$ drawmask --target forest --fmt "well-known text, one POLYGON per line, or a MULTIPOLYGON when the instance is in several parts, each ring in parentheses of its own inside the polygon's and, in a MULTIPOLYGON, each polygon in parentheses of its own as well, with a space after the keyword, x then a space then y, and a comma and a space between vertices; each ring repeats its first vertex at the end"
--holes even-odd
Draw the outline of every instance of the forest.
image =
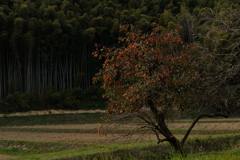
POLYGON ((99 44, 110 47, 119 46, 118 37, 122 34, 119 31, 120 25, 131 24, 143 32, 150 32, 158 25, 162 26, 162 32, 166 33, 176 29, 176 26, 181 26, 179 33, 185 43, 194 43, 200 45, 199 50, 207 49, 205 53, 214 53, 219 54, 218 58, 213 59, 209 58, 209 69, 213 66, 222 62, 226 62, 216 70, 211 71, 219 74, 218 78, 222 80, 219 87, 229 84, 234 88, 239 88, 240 67, 238 58, 240 53, 240 0, 234 0, 147 0, 32 0, 0 0, 0 74, 0 111, 5 113, 30 110, 55 109, 81 109, 82 106, 90 108, 106 108, 104 104, 105 99, 101 96, 104 92, 99 84, 93 84, 92 80, 94 76, 102 66, 102 61, 92 55, 95 50, 95 45, 99 44), (231 73, 231 78, 224 76, 228 73, 231 73))

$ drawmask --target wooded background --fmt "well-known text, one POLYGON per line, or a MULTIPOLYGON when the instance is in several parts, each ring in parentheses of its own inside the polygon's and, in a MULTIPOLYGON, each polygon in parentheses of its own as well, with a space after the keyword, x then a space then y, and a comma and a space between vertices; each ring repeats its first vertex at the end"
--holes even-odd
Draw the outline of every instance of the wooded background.
MULTIPOLYGON (((190 43, 195 42, 208 45, 208 41, 212 41, 212 37, 219 38, 219 46, 224 47, 224 45, 235 46, 235 51, 239 51, 239 40, 235 41, 238 37, 229 37, 229 35, 236 36, 240 35, 239 30, 231 31, 226 28, 219 30, 224 27, 224 23, 213 22, 218 18, 224 22, 228 22, 225 17, 232 15, 232 26, 239 27, 240 22, 236 19, 240 17, 239 8, 240 1, 236 0, 227 1, 219 0, 110 0, 5 0, 1 0, 0 5, 0 98, 4 105, 11 103, 17 104, 19 110, 19 106, 28 106, 29 110, 35 103, 30 104, 29 99, 29 95, 36 97, 44 96, 48 91, 53 94, 62 93, 56 97, 59 99, 68 99, 68 103, 64 106, 70 106, 79 105, 79 103, 69 105, 70 101, 77 98, 80 92, 85 93, 88 91, 92 98, 87 100, 101 100, 102 89, 92 88, 92 79, 95 74, 101 67, 101 61, 93 57, 91 53, 95 50, 95 44, 101 44, 109 47, 118 45, 119 30, 119 26, 123 24, 132 24, 144 32, 150 31, 155 27, 155 23, 163 26, 163 32, 167 32, 175 28, 179 23, 183 28, 180 34, 185 42, 190 43), (65 93, 74 88, 79 88, 78 92, 69 94, 65 94, 64 98, 60 97, 65 93), (215 13, 221 12, 226 13, 225 16, 220 17, 214 17, 215 13), (216 30, 210 33, 209 26, 213 26, 214 23, 216 30), (13 99, 18 96, 25 101, 13 99)), ((51 106, 60 107, 58 101, 51 106)), ((45 105, 41 104, 37 109, 43 109, 45 105)), ((45 97, 37 102, 44 101, 48 102, 45 97)), ((225 55, 228 51, 223 49, 221 50, 225 55)), ((49 102, 55 97, 51 95, 49 102)), ((213 52, 217 51, 212 48, 213 52)))

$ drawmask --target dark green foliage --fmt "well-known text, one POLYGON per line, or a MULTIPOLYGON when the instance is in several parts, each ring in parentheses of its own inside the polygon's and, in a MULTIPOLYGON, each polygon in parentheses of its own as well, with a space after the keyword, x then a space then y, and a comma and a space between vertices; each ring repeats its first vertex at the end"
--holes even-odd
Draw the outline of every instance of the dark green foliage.
MULTIPOLYGON (((148 1, 144 0, 136 1, 138 0, 109 0, 111 1, 95 0, 91 1, 85 0, 54 0, 8 1, 4 0, 0 2, 0 47, 0 99, 4 100, 7 96, 16 92, 22 93, 26 92, 25 97, 31 97, 30 94, 37 95, 29 99, 26 103, 32 107, 35 100, 39 102, 36 97, 44 97, 42 90, 49 86, 54 86, 55 92, 63 92, 78 87, 82 88, 85 91, 92 86, 92 78, 97 70, 96 68, 101 68, 101 64, 94 59, 91 54, 94 50, 94 44, 98 43, 110 46, 116 46, 119 35, 119 26, 122 24, 133 24, 140 29, 147 32, 154 28, 150 25, 155 22, 164 27, 162 32, 167 32, 175 28, 176 23, 183 25, 182 35, 186 42, 192 42, 194 36, 190 27, 196 22, 190 18, 202 13, 202 9, 207 7, 214 8, 218 11, 227 7, 221 4, 227 4, 234 3, 235 5, 240 3, 239 1, 235 0, 224 2, 220 0, 215 1, 211 0, 206 1, 182 0, 178 1, 174 0, 152 0, 148 1), (181 9, 184 6, 191 16, 183 14, 181 9)), ((57 93, 52 93, 48 97, 49 106, 62 107, 58 105, 58 100, 63 100, 64 106, 72 107, 81 104, 72 97, 57 93)), ((237 37, 226 37, 225 34, 221 34, 221 41, 218 43, 220 51, 227 46, 232 44, 228 39, 237 37)), ((208 39, 199 39, 199 42, 208 44, 208 39)), ((100 98, 95 95, 91 95, 91 99, 96 100, 100 98)), ((19 106, 27 107, 21 104, 19 106)), ((17 107, 17 110, 21 108, 17 107)))
POLYGON ((141 30, 144 31, 148 31, 150 27, 150 23, 147 19, 143 18, 140 19, 140 20, 135 23, 136 27, 137 27, 141 30))
POLYGON ((86 92, 86 98, 94 101, 100 100, 103 98, 101 96, 103 95, 104 91, 105 90, 96 86, 93 86, 89 88, 86 92))
POLYGON ((4 108, 5 111, 12 112, 26 111, 31 107, 27 104, 26 99, 23 98, 23 95, 18 92, 14 92, 13 94, 10 94, 6 97, 5 102, 6 100, 5 107, 7 108, 4 108))
POLYGON ((94 86, 91 87, 84 92, 81 88, 76 88, 70 89, 64 92, 56 92, 53 86, 50 86, 43 89, 41 96, 37 95, 30 92, 26 92, 22 94, 19 92, 15 92, 12 94, 8 94, 8 95, 4 100, 4 102, 1 102, 0 105, 1 113, 5 113, 22 112, 31 110, 35 110, 58 109, 68 110, 91 109, 105 109, 105 101, 102 97, 104 90, 98 87, 94 86))

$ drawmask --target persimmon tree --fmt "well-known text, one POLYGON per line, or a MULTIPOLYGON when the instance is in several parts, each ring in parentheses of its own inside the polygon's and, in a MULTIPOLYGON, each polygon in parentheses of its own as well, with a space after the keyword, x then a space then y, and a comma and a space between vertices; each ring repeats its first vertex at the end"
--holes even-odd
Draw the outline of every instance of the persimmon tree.
POLYGON ((92 54, 96 57, 103 58, 104 60, 103 68, 95 76, 93 81, 101 81, 105 90, 105 96, 108 100, 108 115, 107 119, 111 119, 117 115, 129 115, 138 118, 144 122, 144 128, 153 131, 158 139, 158 143, 168 141, 174 148, 177 151, 184 155, 183 146, 190 132, 199 119, 205 116, 209 117, 220 116, 227 116, 219 114, 200 114, 193 122, 183 139, 180 141, 173 135, 166 123, 166 119, 175 120, 176 114, 196 108, 200 104, 198 94, 201 89, 200 83, 208 79, 208 77, 201 77, 199 74, 200 71, 199 66, 201 59, 197 53, 197 47, 192 44, 188 44, 184 43, 178 34, 178 30, 182 27, 177 25, 177 29, 169 33, 161 33, 161 27, 157 27, 150 33, 144 33, 135 29, 133 25, 121 26, 121 31, 125 32, 124 36, 119 38, 120 47, 113 48, 109 48, 102 46, 96 44, 96 51, 92 54))

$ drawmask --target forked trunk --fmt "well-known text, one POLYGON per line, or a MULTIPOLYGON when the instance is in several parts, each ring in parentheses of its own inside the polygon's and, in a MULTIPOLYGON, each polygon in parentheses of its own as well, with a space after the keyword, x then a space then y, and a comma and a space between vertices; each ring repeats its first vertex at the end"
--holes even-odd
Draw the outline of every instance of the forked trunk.
POLYGON ((169 142, 176 152, 180 153, 184 158, 185 155, 183 150, 183 146, 179 140, 174 136, 173 135, 172 133, 167 126, 164 120, 164 117, 166 117, 162 114, 158 114, 158 124, 160 132, 165 136, 166 140, 167 141, 169 142))
POLYGON ((180 153, 183 157, 185 156, 183 148, 185 142, 193 128, 198 121, 203 117, 213 118, 214 117, 221 117, 228 118, 230 113, 231 112, 227 111, 227 114, 216 114, 218 113, 210 114, 200 114, 193 122, 191 126, 190 126, 181 142, 175 138, 169 129, 165 122, 165 117, 164 113, 159 112, 155 106, 154 105, 153 101, 150 99, 148 100, 148 104, 150 107, 150 109, 154 116, 157 123, 157 125, 150 122, 154 127, 154 130, 157 135, 159 142, 168 141, 175 150, 176 152, 180 153), (160 139, 156 130, 160 132, 160 133, 166 138, 162 140, 160 139))
POLYGON ((172 133, 169 129, 165 122, 165 115, 157 110, 157 109, 154 105, 151 99, 150 101, 149 99, 148 104, 150 107, 150 109, 155 116, 155 117, 157 124, 157 129, 166 139, 160 141, 168 141, 175 150, 175 151, 179 153, 184 157, 185 155, 183 150, 183 146, 180 141, 177 140, 176 137, 174 137, 172 133))

